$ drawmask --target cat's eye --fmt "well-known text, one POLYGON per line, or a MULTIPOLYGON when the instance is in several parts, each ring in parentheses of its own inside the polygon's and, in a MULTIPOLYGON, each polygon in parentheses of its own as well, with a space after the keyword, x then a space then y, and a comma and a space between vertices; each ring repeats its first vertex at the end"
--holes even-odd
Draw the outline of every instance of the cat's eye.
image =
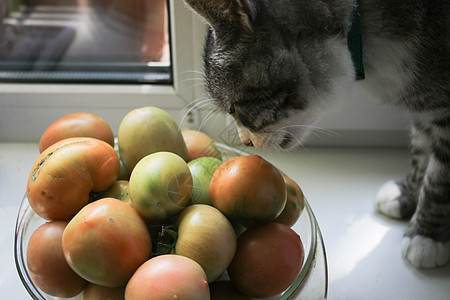
POLYGON ((166 0, 140 0, 118 1, 98 0, 94 1, 84 0, 3 0, 0 4, 0 80, 11 82, 83 82, 96 83, 100 82, 129 83, 151 83, 166 84, 172 81, 167 5, 166 0))

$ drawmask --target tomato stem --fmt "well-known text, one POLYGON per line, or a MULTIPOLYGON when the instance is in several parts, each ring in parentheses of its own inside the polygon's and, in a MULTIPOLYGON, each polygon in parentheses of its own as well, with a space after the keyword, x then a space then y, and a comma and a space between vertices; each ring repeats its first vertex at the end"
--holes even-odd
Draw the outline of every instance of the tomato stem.
POLYGON ((171 225, 163 225, 161 231, 158 235, 157 243, 156 247, 156 251, 152 253, 152 257, 154 257, 165 254, 170 254, 175 247, 177 238, 178 236, 177 228, 175 226, 171 225))

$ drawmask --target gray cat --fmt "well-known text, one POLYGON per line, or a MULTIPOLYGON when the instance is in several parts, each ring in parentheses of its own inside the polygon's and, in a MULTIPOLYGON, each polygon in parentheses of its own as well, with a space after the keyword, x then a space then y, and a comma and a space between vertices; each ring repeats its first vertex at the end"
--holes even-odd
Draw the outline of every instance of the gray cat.
POLYGON ((291 148, 299 143, 308 127, 327 106, 350 87, 355 86, 386 102, 402 107, 411 113, 413 121, 411 149, 412 159, 410 172, 403 181, 386 183, 380 190, 376 198, 376 209, 393 218, 410 219, 402 244, 403 256, 416 267, 430 268, 445 265, 450 258, 450 1, 446 0, 205 0, 184 0, 187 4, 206 20, 209 26, 204 52, 204 66, 206 89, 220 110, 231 114, 235 119, 242 142, 249 146, 291 148), (358 58, 358 46, 351 54, 348 37, 355 17, 361 19, 362 40, 356 39, 356 46, 362 42, 363 56, 358 58), (355 75, 366 78, 362 81, 355 81, 355 75))

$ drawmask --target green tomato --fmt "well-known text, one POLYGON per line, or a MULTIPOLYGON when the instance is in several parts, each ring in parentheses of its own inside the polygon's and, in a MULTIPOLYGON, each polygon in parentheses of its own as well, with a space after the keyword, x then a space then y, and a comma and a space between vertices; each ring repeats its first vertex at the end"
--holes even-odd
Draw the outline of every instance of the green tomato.
POLYGON ((142 107, 130 111, 122 120, 118 132, 118 148, 120 153, 120 157, 127 170, 131 172, 138 162, 147 155, 161 151, 173 152, 187 161, 187 149, 179 127, 175 120, 164 110, 154 107, 142 107))
POLYGON ((178 236, 175 247, 175 254, 183 255, 192 259, 201 265, 206 274, 208 282, 212 282, 225 272, 233 258, 236 250, 236 235, 230 222, 219 210, 212 206, 201 204, 197 204, 186 207, 177 218, 178 236))
POLYGON ((212 177, 215 171, 222 163, 222 161, 216 158, 212 157, 200 157, 189 162, 188 165, 193 178, 193 186, 191 198, 191 204, 203 204, 212 205, 212 203, 209 194, 209 188, 212 177))
POLYGON ((149 155, 140 160, 132 171, 129 182, 129 193, 132 205, 138 212, 152 223, 161 223, 181 212, 182 209, 186 207, 190 197, 192 189, 192 176, 186 162, 179 156, 171 152, 158 152, 149 155))

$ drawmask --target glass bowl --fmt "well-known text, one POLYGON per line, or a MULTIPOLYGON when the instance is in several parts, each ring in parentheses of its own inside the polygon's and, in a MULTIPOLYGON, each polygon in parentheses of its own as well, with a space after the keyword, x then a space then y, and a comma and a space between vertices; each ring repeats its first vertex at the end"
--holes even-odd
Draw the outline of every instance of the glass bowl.
MULTIPOLYGON (((305 253, 305 257, 301 271, 293 284, 285 291, 281 294, 267 299, 306 299, 310 300, 317 299, 326 299, 327 295, 328 281, 327 266, 325 250, 320 230, 315 217, 307 200, 305 198, 305 207, 296 224, 292 227, 299 235, 303 243, 305 253)), ((24 286, 27 290, 32 298, 38 300, 45 300, 68 299, 49 296, 43 292, 34 284, 29 275, 26 262, 27 245, 32 234, 38 227, 46 222, 35 213, 30 206, 26 194, 22 201, 18 214, 15 231, 15 243, 14 247, 15 261, 18 273, 24 286)), ((223 159, 225 160, 238 155, 248 155, 250 154, 226 145, 217 143, 219 148, 223 154, 223 159)), ((69 299, 82 299, 82 294, 77 296, 69 299)))

